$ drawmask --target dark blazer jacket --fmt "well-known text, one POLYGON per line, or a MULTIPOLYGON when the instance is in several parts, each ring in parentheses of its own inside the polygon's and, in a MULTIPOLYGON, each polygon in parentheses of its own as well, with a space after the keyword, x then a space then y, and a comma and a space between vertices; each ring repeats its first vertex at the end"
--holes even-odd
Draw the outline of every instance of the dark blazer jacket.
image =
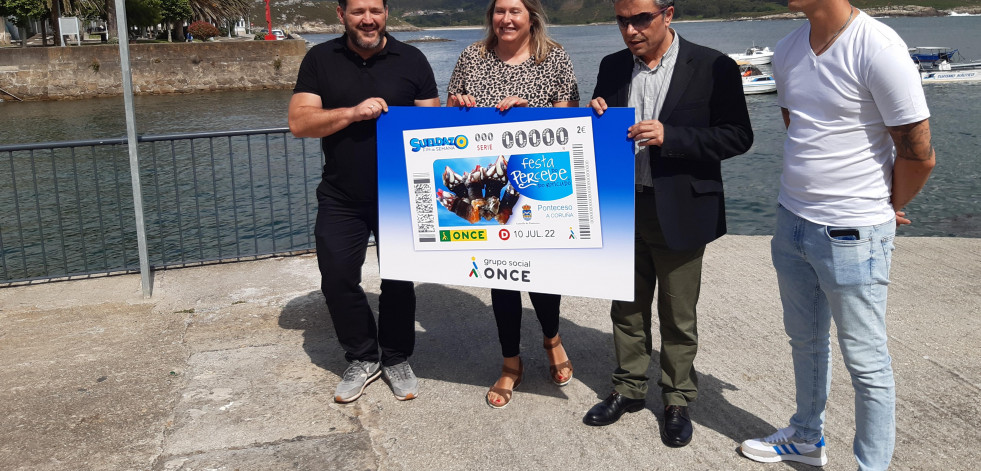
MULTIPOLYGON (((668 247, 674 250, 687 250, 706 244, 725 234, 726 230, 721 164, 723 160, 746 152, 753 143, 753 135, 738 68, 732 59, 717 51, 680 38, 678 55, 669 88, 658 119, 664 126, 665 141, 662 146, 648 146, 658 218, 668 247)), ((625 49, 605 57, 601 62, 593 98, 603 97, 609 107, 626 107, 634 60, 629 50, 625 49)))

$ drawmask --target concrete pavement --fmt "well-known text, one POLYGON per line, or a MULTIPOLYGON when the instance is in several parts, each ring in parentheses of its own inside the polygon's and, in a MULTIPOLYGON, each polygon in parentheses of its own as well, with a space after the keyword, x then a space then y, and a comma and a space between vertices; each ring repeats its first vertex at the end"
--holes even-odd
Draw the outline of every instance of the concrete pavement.
MULTIPOLYGON (((331 395, 345 364, 321 297, 315 256, 310 255, 161 271, 154 274, 154 297, 141 298, 139 274, 0 288, 0 469, 115 469, 191 470, 214 469, 578 469, 727 470, 806 469, 804 465, 758 464, 736 454, 739 441, 784 427, 793 409, 792 372, 767 237, 726 236, 707 248, 700 305, 700 399, 691 407, 696 437, 687 448, 669 449, 658 438, 661 402, 654 386, 644 409, 602 429, 581 424, 583 412, 608 394, 614 362, 607 300, 563 297, 561 333, 575 369, 575 380, 564 389, 551 385, 539 327, 526 297, 522 336, 525 379, 507 410, 491 410, 482 397, 499 373, 499 352, 488 290, 418 283, 417 344, 412 363, 422 385, 419 399, 399 403, 381 379, 368 387, 363 397, 351 405, 334 404, 331 395)), ((893 469, 977 469, 981 454, 977 445, 981 420, 981 282, 981 239, 899 238, 893 262, 889 320, 890 346, 898 382, 898 437, 893 469)), ((853 392, 834 343, 834 381, 827 415, 828 469, 852 469, 853 392)), ((371 252, 362 284, 376 306, 379 278, 371 252)))

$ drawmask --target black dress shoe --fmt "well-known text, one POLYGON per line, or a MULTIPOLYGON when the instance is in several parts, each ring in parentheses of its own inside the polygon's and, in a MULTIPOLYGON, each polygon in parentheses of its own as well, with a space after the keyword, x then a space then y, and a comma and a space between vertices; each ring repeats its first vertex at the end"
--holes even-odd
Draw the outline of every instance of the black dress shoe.
POLYGON ((664 418, 664 426, 661 433, 662 442, 669 447, 683 447, 690 443, 693 434, 693 430, 689 415, 687 406, 670 405, 665 407, 664 418))
POLYGON ((646 399, 634 399, 628 398, 614 391, 603 401, 593 406, 583 418, 583 422, 588 425, 597 426, 602 426, 614 423, 626 412, 635 412, 640 411, 645 406, 646 399))

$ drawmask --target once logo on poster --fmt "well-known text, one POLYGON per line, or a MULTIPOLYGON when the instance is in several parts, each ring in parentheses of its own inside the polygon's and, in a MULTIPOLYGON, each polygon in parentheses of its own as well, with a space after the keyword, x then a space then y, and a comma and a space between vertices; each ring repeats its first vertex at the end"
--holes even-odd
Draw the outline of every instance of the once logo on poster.
POLYGON ((476 263, 475 261, 475 257, 471 257, 472 263, 473 268, 471 270, 468 277, 472 277, 479 278, 478 268, 476 263))
POLYGON ((531 283, 531 262, 528 260, 502 259, 483 259, 483 269, 481 270, 476 263, 476 258, 471 256, 472 268, 468 277, 480 278, 491 279, 531 283))
POLYGON ((486 230, 482 229, 476 230, 440 230, 440 242, 479 241, 487 241, 487 235, 486 230))

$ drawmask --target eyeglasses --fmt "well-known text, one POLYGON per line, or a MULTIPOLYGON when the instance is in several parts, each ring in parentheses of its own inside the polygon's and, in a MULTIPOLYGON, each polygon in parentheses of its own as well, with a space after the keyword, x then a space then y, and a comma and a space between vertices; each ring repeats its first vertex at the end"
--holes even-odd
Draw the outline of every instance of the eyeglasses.
POLYGON ((620 28, 625 29, 631 24, 635 30, 641 30, 647 28, 656 18, 664 13, 668 9, 673 7, 669 6, 661 9, 655 12, 644 12, 628 17, 616 15, 616 22, 620 28))

